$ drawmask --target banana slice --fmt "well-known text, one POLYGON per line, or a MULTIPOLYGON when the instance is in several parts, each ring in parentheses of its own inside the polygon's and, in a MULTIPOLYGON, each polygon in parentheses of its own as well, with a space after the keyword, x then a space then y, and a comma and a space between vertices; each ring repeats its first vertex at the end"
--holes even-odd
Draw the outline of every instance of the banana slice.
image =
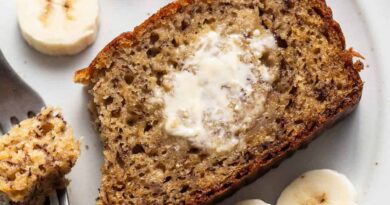
POLYGON ((98 28, 98 17, 99 13, 98 0, 17 0, 17 12, 19 24, 23 37, 33 48, 45 54, 52 55, 70 55, 77 54, 95 41, 98 28))
POLYGON ((343 175, 334 171, 330 170, 313 170, 305 173, 298 178, 289 185, 282 193, 277 201, 277 205, 356 205, 356 199, 357 195, 354 187, 350 181, 343 175))
POLYGON ((271 205, 269 204, 268 204, 261 200, 257 199, 250 199, 252 200, 248 200, 242 201, 236 204, 237 205, 271 205))

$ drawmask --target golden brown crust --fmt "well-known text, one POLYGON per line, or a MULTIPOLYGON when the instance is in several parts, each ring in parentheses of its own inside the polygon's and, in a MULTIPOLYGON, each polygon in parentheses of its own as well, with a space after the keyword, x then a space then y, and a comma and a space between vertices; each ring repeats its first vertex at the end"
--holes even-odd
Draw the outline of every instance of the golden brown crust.
POLYGON ((225 182, 215 186, 209 192, 215 194, 204 196, 206 195, 196 196, 190 204, 213 204, 222 200, 231 195, 241 187, 252 182, 259 177, 263 175, 271 169, 277 166, 285 159, 292 155, 296 151, 304 148, 314 140, 322 132, 355 110, 358 104, 361 96, 358 91, 352 94, 341 103, 336 111, 330 112, 330 116, 322 116, 320 122, 314 126, 312 130, 307 130, 299 134, 295 141, 288 141, 281 144, 273 145, 273 147, 269 149, 269 152, 263 154, 263 158, 257 158, 255 163, 254 163, 238 172, 245 177, 238 179, 232 177, 225 182), (226 184, 233 184, 227 189, 223 187, 226 184))
MULTIPOLYGON (((146 20, 140 25, 134 28, 133 32, 125 32, 120 35, 114 39, 101 50, 97 56, 88 67, 80 70, 75 73, 74 77, 74 81, 78 83, 88 84, 89 81, 94 72, 94 68, 104 69, 109 63, 109 57, 118 45, 120 45, 122 41, 126 40, 127 41, 134 42, 153 25, 157 21, 166 17, 174 14, 181 8, 185 6, 194 2, 194 0, 178 0, 174 2, 167 5, 161 9, 155 14, 146 20)), ((327 24, 326 30, 334 37, 340 42, 340 46, 345 50, 345 39, 340 26, 338 22, 333 19, 332 11, 326 4, 325 0, 317 0, 313 2, 315 10, 323 17, 327 24)), ((351 49, 350 52, 346 52, 352 55, 345 57, 345 61, 349 63, 355 55, 354 54, 351 49)))
MULTIPOLYGON (((315 11, 322 17, 326 25, 324 30, 331 40, 339 46, 343 52, 339 53, 339 58, 343 60, 345 65, 345 70, 350 73, 350 77, 356 82, 356 86, 346 98, 334 109, 328 110, 322 114, 316 124, 309 129, 302 131, 294 140, 281 142, 279 141, 270 145, 262 157, 256 158, 255 162, 238 171, 239 176, 232 176, 223 183, 217 184, 209 190, 207 195, 202 194, 194 196, 187 204, 211 204, 221 200, 242 186, 250 182, 266 172, 273 167, 277 165, 289 155, 308 144, 322 131, 334 123, 354 110, 360 101, 363 85, 358 73, 363 68, 363 64, 359 61, 353 64, 353 57, 362 57, 352 50, 345 50, 345 39, 339 24, 333 18, 331 9, 326 4, 325 0, 315 0, 311 2, 315 11)), ((139 26, 135 28, 133 32, 124 33, 117 37, 102 50, 88 68, 78 71, 75 76, 74 81, 88 84, 94 74, 95 69, 104 69, 110 66, 110 57, 117 46, 121 46, 125 43, 127 44, 136 42, 142 34, 146 32, 158 21, 176 13, 185 5, 193 3, 193 0, 180 0, 166 6, 139 26)))
POLYGON ((178 0, 178 1, 171 3, 167 5, 161 9, 155 14, 145 21, 140 25, 134 28, 133 32, 125 32, 120 35, 114 39, 100 51, 96 58, 92 62, 88 67, 78 71, 75 73, 74 80, 75 82, 80 83, 88 84, 89 81, 94 72, 94 68, 98 68, 103 69, 109 64, 109 57, 116 46, 120 45, 123 40, 126 40, 132 42, 136 41, 143 33, 147 31, 149 27, 153 25, 158 20, 174 14, 181 8, 186 5, 190 4, 194 2, 193 0, 178 0))

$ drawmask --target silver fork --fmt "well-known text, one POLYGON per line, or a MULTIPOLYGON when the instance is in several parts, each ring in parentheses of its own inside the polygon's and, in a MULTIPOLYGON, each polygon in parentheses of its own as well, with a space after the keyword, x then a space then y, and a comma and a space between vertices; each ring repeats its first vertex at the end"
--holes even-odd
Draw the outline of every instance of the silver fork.
MULTIPOLYGON (((22 120, 33 116, 41 110, 45 105, 45 104, 41 97, 20 78, 13 70, 9 64, 6 60, 1 50, 0 51, 0 136, 8 131, 14 125, 18 123, 22 120)), ((45 204, 57 205, 69 205, 67 190, 66 189, 62 190, 59 190, 48 199, 47 199, 45 204)))

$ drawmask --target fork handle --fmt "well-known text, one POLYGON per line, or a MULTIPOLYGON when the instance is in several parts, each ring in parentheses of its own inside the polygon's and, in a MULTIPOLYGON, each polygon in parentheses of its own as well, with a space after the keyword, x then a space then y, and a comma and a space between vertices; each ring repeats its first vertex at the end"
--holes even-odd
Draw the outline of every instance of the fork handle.
POLYGON ((0 82, 9 82, 15 80, 20 80, 20 78, 15 72, 5 58, 2 51, 0 49, 0 82))

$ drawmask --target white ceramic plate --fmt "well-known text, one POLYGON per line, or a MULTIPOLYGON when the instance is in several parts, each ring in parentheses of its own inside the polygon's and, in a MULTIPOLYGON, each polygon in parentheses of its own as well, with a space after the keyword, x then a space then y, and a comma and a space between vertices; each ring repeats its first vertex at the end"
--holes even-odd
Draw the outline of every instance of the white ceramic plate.
MULTIPOLYGON (((300 151, 277 168, 273 170, 252 184, 242 189, 222 204, 232 204, 239 200, 251 198, 260 198, 270 203, 275 203, 279 194, 288 183, 302 172, 313 169, 328 168, 337 170, 347 175, 356 186, 359 193, 359 204, 363 205, 382 204, 388 203, 388 187, 390 183, 390 164, 390 138, 386 135, 390 134, 390 112, 389 108, 390 96, 390 82, 385 80, 390 77, 390 64, 386 56, 386 49, 390 47, 388 38, 390 34, 390 2, 386 0, 328 0, 328 4, 333 8, 335 18, 340 22, 346 37, 347 43, 366 57, 366 68, 361 74, 365 82, 364 94, 360 105, 357 111, 349 117, 325 133, 305 150, 300 151)), ((92 128, 87 110, 87 96, 85 90, 72 82, 73 73, 78 69, 87 66, 101 48, 116 36, 122 32, 130 30, 170 0, 150 0, 146 1, 132 0, 101 0, 101 29, 96 43, 88 49, 77 56, 58 58, 42 55, 27 46, 20 36, 15 15, 15 1, 0 0, 0 47, 15 70, 36 90, 40 93, 48 104, 62 107, 66 118, 74 128, 76 134, 84 137, 81 157, 69 177, 72 181, 69 188, 71 205, 93 205, 97 196, 100 179, 100 168, 102 160, 101 147, 96 133, 92 128)))

